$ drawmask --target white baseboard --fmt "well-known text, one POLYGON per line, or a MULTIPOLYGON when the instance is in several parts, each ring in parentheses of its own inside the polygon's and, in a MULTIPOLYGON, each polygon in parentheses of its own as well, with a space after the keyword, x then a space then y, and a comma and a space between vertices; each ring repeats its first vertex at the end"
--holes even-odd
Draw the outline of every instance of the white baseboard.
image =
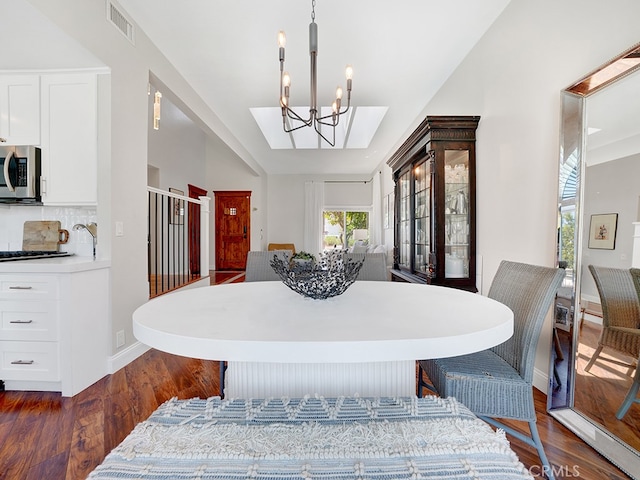
POLYGON ((33 381, 11 380, 5 380, 5 391, 44 391, 61 392, 62 390, 61 382, 33 381))
MULTIPOLYGON (((137 342, 118 352, 114 355, 108 358, 107 363, 107 373, 112 374, 124 367, 136 359, 150 349, 150 347, 139 342, 137 342)), ((179 290, 183 290, 202 287, 210 285, 210 278, 207 276, 195 282, 180 288, 179 290)))
POLYGON ((133 361, 150 349, 150 347, 140 342, 137 342, 108 358, 107 369, 109 374, 113 374, 133 361))
POLYGON ((547 372, 543 372, 536 368, 534 368, 533 383, 534 387, 542 392, 546 395, 548 394, 549 384, 549 376, 547 372))

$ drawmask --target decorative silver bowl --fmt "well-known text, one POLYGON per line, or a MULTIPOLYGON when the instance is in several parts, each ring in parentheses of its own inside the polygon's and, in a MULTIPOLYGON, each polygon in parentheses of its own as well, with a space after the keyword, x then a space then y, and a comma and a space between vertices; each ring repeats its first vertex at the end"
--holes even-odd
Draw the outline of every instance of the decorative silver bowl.
POLYGON ((325 299, 339 295, 345 292, 356 279, 365 258, 357 260, 351 258, 345 259, 342 250, 332 250, 321 255, 321 260, 310 267, 301 268, 294 263, 287 263, 274 255, 270 263, 272 267, 287 287, 303 296, 315 299, 325 299))

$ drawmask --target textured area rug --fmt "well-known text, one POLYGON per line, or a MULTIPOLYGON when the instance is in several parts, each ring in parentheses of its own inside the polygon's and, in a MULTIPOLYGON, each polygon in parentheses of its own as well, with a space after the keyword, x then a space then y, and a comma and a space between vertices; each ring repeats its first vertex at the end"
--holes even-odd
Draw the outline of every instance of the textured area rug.
POLYGON ((256 400, 212 398, 168 401, 143 422, 90 474, 89 479, 254 479, 259 480, 326 479, 492 479, 515 480, 532 478, 511 449, 503 431, 495 431, 455 400, 430 396, 425 398, 367 398, 351 397, 329 398, 315 397, 256 400))

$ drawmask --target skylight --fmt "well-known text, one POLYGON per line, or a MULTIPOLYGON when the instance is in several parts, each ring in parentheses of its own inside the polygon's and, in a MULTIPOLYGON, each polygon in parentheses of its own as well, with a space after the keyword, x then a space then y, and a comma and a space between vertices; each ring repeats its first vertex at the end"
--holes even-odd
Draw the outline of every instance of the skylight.
MULTIPOLYGON (((302 128, 288 134, 283 131, 282 124, 282 116, 280 107, 265 107, 249 108, 252 114, 269 145, 271 149, 329 149, 334 148, 363 149, 368 147, 388 109, 386 106, 378 107, 364 107, 353 107, 344 116, 336 128, 336 140, 335 147, 319 141, 319 137, 313 128, 302 128)), ((302 117, 308 117, 309 107, 292 107, 302 117)), ((321 107, 321 115, 328 115, 331 111, 331 107, 321 107)), ((332 135, 328 127, 325 135, 332 135)))

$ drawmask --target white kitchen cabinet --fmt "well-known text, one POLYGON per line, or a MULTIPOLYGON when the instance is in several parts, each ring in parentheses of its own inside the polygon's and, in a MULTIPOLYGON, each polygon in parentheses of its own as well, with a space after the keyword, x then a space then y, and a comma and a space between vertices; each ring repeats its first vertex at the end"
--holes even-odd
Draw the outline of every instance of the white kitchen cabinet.
POLYGON ((60 358, 59 351, 60 343, 59 324, 60 318, 59 279, 55 276, 45 275, 27 276, 26 275, 0 275, 0 378, 6 381, 45 382, 55 388, 60 382, 60 358))
POLYGON ((93 73, 66 73, 64 74, 47 74, 41 76, 42 179, 41 187, 43 204, 48 205, 97 205, 97 75, 93 73))
POLYGON ((108 347, 110 343, 109 326, 108 267, 65 273, 0 273, 0 379, 4 380, 8 390, 61 391, 63 396, 73 396, 106 375, 107 367, 108 347))
POLYGON ((21 75, 16 74, 2 74, 0 78, 0 145, 40 145, 40 75, 30 74, 21 75))
MULTIPOLYGON (((59 343, 55 342, 32 342, 0 341, 0 373, 6 382, 15 381, 45 382, 49 385, 57 384, 60 378, 59 343)), ((45 388, 41 390, 48 390, 59 391, 59 388, 45 388)))

